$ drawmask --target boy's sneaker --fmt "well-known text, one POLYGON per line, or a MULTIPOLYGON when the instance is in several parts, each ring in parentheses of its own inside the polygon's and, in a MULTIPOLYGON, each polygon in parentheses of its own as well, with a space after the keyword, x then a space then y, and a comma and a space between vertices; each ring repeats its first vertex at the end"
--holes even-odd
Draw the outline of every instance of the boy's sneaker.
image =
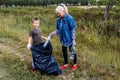
POLYGON ((67 68, 68 68, 68 64, 66 64, 59 67, 61 68, 59 69, 63 70, 67 68))
POLYGON ((74 64, 71 68, 71 70, 73 70, 77 69, 78 65, 79 64, 74 64))

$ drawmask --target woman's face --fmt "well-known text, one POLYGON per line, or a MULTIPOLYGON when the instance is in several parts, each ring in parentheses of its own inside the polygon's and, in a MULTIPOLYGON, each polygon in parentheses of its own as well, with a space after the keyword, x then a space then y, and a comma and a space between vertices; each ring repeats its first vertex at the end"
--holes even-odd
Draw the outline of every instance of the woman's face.
POLYGON ((65 13, 64 11, 61 11, 57 13, 58 17, 64 17, 65 13))

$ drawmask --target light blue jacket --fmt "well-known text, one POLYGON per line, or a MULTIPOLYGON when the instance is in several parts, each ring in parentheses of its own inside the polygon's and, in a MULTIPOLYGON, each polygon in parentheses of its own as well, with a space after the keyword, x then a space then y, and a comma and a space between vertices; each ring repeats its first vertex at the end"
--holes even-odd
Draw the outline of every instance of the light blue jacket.
POLYGON ((67 13, 64 17, 64 18, 59 17, 56 24, 56 34, 58 34, 60 38, 60 42, 63 44, 61 45, 67 47, 70 46, 72 44, 72 40, 76 38, 75 34, 76 24, 72 16, 68 14, 67 13))

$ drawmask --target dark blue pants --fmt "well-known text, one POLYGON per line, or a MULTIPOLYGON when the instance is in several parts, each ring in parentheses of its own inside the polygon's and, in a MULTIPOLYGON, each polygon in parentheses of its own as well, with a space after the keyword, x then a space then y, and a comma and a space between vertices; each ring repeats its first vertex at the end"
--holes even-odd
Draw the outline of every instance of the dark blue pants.
MULTIPOLYGON (((62 46, 63 57, 64 59, 64 64, 68 64, 68 58, 67 47, 62 46)), ((75 52, 73 62, 75 65, 77 62, 77 56, 75 52)), ((72 45, 70 46, 69 47, 70 53, 71 51, 71 49, 72 45)))

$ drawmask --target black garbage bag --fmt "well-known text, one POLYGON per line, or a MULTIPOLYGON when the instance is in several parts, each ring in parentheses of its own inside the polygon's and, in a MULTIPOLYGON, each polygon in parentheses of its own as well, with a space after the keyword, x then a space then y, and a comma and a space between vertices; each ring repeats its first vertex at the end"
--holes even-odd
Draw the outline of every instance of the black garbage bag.
POLYGON ((53 55, 52 54, 52 49, 53 49, 51 44, 50 41, 46 48, 43 47, 43 44, 45 43, 38 44, 40 45, 35 45, 31 47, 32 54, 33 58, 33 62, 34 62, 36 68, 38 69, 43 73, 45 73, 49 75, 49 74, 58 75, 62 73, 62 72, 59 67, 53 55))

